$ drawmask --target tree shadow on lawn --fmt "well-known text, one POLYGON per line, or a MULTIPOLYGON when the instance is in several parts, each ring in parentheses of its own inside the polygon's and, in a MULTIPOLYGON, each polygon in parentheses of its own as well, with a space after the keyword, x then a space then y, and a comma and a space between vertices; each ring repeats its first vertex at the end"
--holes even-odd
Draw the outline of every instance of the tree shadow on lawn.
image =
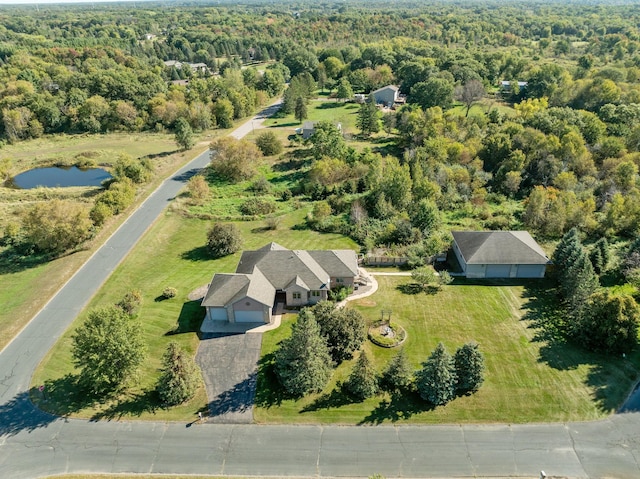
POLYGON ((260 358, 258 362, 258 370, 256 384, 256 391, 254 401, 256 406, 265 408, 269 408, 273 406, 280 406, 283 400, 290 398, 281 386, 277 379, 274 369, 274 364, 275 353, 269 353, 260 358))
POLYGON ((206 245, 202 245, 204 246, 199 246, 192 249, 188 251, 186 251, 181 254, 181 258, 185 260, 192 261, 208 261, 214 259, 212 255, 206 245))
POLYGON ((424 287, 417 283, 406 283, 395 286, 397 290, 404 294, 411 295, 416 295, 422 293, 433 295, 439 292, 441 290, 436 286, 431 286, 431 285, 424 287))
POLYGON ((329 393, 323 394, 314 400, 314 401, 303 408, 300 413, 312 412, 324 409, 337 408, 350 404, 361 402, 351 396, 345 389, 343 383, 338 383, 334 389, 329 393))
POLYGON ((530 283, 525 289, 524 297, 528 300, 523 307, 526 311, 521 320, 531 321, 528 327, 535 330, 532 341, 541 343, 538 361, 554 369, 562 371, 574 370, 582 366, 589 366, 585 384, 593 390, 592 398, 600 410, 607 413, 617 410, 640 374, 640 352, 637 348, 626 357, 603 354, 586 350, 572 342, 568 331, 570 318, 558 306, 559 302, 556 289, 551 281, 530 283))
POLYGON ((371 413, 360 421, 359 425, 379 425, 385 422, 395 422, 409 419, 414 415, 433 410, 435 406, 421 399, 417 393, 413 392, 393 392, 389 399, 385 398, 379 404, 371 413))
POLYGON ((91 417, 91 421, 110 420, 120 420, 124 418, 139 417, 144 413, 154 412, 160 408, 160 399, 155 389, 132 394, 127 398, 119 398, 105 410, 97 413, 91 417))
POLYGON ((184 302, 175 327, 175 328, 165 333, 166 336, 194 332, 199 332, 200 327, 205 315, 205 310, 201 305, 199 300, 184 302))
POLYGON ((0 252, 0 274, 8 274, 21 272, 29 269, 34 268, 52 261, 73 254, 76 250, 61 254, 59 256, 44 254, 38 254, 26 252, 20 252, 15 246, 11 246, 0 252))

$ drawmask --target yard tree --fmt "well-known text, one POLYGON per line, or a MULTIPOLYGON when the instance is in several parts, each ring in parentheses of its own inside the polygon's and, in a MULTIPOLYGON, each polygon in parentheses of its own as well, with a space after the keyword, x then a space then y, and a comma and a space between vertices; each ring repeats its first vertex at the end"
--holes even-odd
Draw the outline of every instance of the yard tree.
POLYGON ((383 128, 387 135, 390 135, 395 128, 397 123, 397 117, 395 112, 391 111, 384 114, 382 118, 383 128))
POLYGON ((560 290, 564 297, 569 311, 577 314, 583 308, 588 297, 598 288, 599 284, 598 278, 593 269, 593 267, 584 249, 580 246, 580 251, 576 259, 570 258, 571 263, 567 267, 559 285, 560 290))
POLYGON ((482 99, 486 93, 484 86, 480 80, 475 79, 471 79, 461 86, 455 89, 455 94, 457 99, 465 104, 466 108, 465 118, 468 116, 470 109, 474 103, 482 99))
POLYGON ((280 348, 275 352, 274 369, 279 382, 288 393, 297 397, 322 390, 327 383, 332 373, 332 361, 325 341, 320 334, 320 330, 311 310, 305 308, 299 315, 297 322, 292 326, 292 333, 290 337, 281 342, 280 348))
POLYGON ((412 206, 410 213, 411 224, 422 232, 423 236, 428 237, 440 227, 442 221, 440 211, 436 203, 426 198, 423 198, 412 206))
POLYGON ((440 287, 451 284, 453 282, 453 278, 450 274, 449 272, 442 270, 439 274, 437 280, 438 286, 440 287))
POLYGON ((194 146, 195 142, 192 129, 187 120, 181 117, 176 120, 175 126, 175 140, 178 145, 184 150, 188 150, 194 146))
POLYGON ((215 223, 207 233, 207 248, 214 258, 218 258, 232 254, 239 250, 242 244, 242 239, 240 231, 233 223, 215 223))
POLYGON ((308 118, 308 114, 306 100, 300 95, 296 100, 294 110, 294 115, 298 122, 302 123, 302 121, 308 118))
POLYGON ((316 160, 320 159, 326 156, 333 158, 343 159, 347 152, 346 144, 341 132, 336 125, 329 121, 319 121, 314 128, 314 134, 309 138, 313 146, 313 155, 316 160))
POLYGON ((363 135, 368 137, 373 133, 378 133, 380 130, 380 115, 374 98, 371 96, 366 102, 361 105, 357 116, 356 123, 363 135))
POLYGON ((226 98, 220 98, 215 101, 213 108, 213 114, 215 117, 217 125, 221 128, 231 128, 233 125, 234 112, 234 108, 232 102, 226 98))
POLYGON ((463 392, 474 392, 478 390, 484 380, 484 358, 477 344, 471 341, 458 348, 454 356, 454 361, 457 380, 457 389, 463 392))
POLYGON ((336 100, 345 100, 353 98, 353 91, 350 83, 347 79, 343 77, 339 81, 336 93, 336 100))
POLYGON ((115 305, 118 307, 130 316, 134 316, 138 313, 143 301, 142 292, 138 289, 133 289, 128 291, 127 291, 120 301, 115 305))
POLYGON ((261 151, 263 155, 268 156, 278 155, 283 151, 283 147, 282 143, 278 138, 274 132, 270 131, 266 131, 259 134, 255 141, 256 144, 261 151))
POLYGON ((449 108, 453 101, 454 87, 452 83, 446 79, 433 76, 423 82, 419 82, 412 87, 409 97, 409 102, 418 104, 424 109, 438 106, 444 109, 449 108))
POLYGON ((398 352, 391 360, 385 370, 383 371, 381 379, 381 385, 386 389, 392 391, 400 391, 408 389, 412 382, 413 372, 408 362, 404 349, 402 347, 398 352))
POLYGON ((156 389, 163 403, 170 406, 181 404, 191 399, 195 394, 202 381, 201 373, 193 358, 182 349, 178 343, 172 341, 169 344, 162 358, 162 363, 161 374, 156 385, 156 389))
POLYGON ((640 317, 638 305, 632 296, 624 294, 614 294, 605 289, 596 292, 587 299, 586 306, 582 309, 582 314, 575 327, 574 333, 578 341, 586 348, 607 353, 617 353, 628 352, 634 348, 638 341, 638 324, 640 317))
POLYGON ((569 257, 577 257, 581 248, 581 244, 577 228, 572 228, 564 235, 556 247, 552 256, 552 259, 557 277, 559 282, 564 275, 564 272, 568 266, 569 257))
POLYGON ((447 352, 443 344, 439 342, 436 348, 426 362, 422 364, 423 368, 416 373, 416 383, 417 389, 421 397, 435 405, 444 405, 454 398, 457 381, 455 370, 454 360, 447 352))
POLYGON ((434 270, 429 266, 422 266, 424 267, 417 268, 411 271, 411 277, 414 282, 418 284, 421 288, 425 289, 431 284, 436 283, 437 279, 437 276, 434 270))
POLYGON ((69 200, 54 199, 49 201, 36 204, 27 210, 22 219, 22 226, 25 242, 40 252, 52 254, 58 254, 77 246, 91 236, 92 221, 89 217, 89 211, 85 206, 69 200))
POLYGON ((237 182, 248 179, 255 175, 258 162, 262 157, 262 153, 254 143, 247 140, 239 140, 232 137, 223 137, 215 140, 210 144, 211 160, 209 167, 215 174, 231 182, 237 182))
POLYGON ((351 358, 354 352, 360 348, 366 337, 366 324, 361 314, 356 310, 349 308, 336 308, 332 302, 326 301, 322 301, 311 307, 311 309, 320 329, 320 333, 326 342, 333 360, 338 363, 351 358))
POLYGON ((145 359, 146 346, 142 337, 142 330, 140 324, 120 308, 113 306, 94 308, 89 313, 87 318, 74 334, 72 338, 72 353, 74 364, 80 371, 80 381, 95 394, 102 395, 110 393, 121 387, 135 376, 135 372, 145 359))
POLYGON ((368 357, 365 351, 362 351, 358 359, 355 364, 351 373, 344 385, 347 391, 354 397, 360 400, 366 399, 375 395, 379 391, 378 380, 375 370, 368 357))

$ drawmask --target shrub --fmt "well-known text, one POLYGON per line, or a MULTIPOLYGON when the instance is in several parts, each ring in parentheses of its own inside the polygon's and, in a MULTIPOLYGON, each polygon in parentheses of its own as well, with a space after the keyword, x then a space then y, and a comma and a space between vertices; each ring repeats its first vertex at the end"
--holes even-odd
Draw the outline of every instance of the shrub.
POLYGON ((162 295, 162 297, 166 299, 170 299, 175 297, 177 294, 177 289, 173 287, 167 287, 163 290, 162 295))
POLYGON ((194 175, 189 181, 187 185, 187 190, 190 196, 194 200, 199 201, 203 201, 207 199, 210 194, 210 190, 207 182, 205 178, 201 175, 194 175))
POLYGON ((55 199, 37 204, 27 211, 22 220, 22 230, 24 234, 24 240, 27 244, 44 253, 61 253, 77 246, 91 236, 92 223, 87 208, 71 201, 55 199))
POLYGON ((141 291, 137 289, 133 289, 125 294, 123 298, 115 305, 122 310, 130 316, 136 315, 140 308, 142 304, 143 299, 141 291))
POLYGON ((268 230, 277 230, 280 224, 281 220, 281 218, 277 217, 270 217, 272 218, 267 218, 265 222, 265 228, 268 230))
POLYGON ((267 131, 260 134, 256 139, 256 144, 263 154, 263 155, 268 156, 276 155, 280 154, 283 150, 283 146, 281 141, 277 137, 274 132, 267 131))
POLYGON ((275 202, 271 200, 257 198, 248 200, 241 204, 239 208, 242 214, 249 216, 263 215, 270 214, 276 211, 276 206, 275 202))
POLYGON ((107 204, 103 203, 96 203, 89 213, 90 218, 96 226, 102 226, 113 214, 112 210, 107 204))
POLYGON ((114 177, 118 179, 128 178, 134 183, 138 183, 138 184, 146 182, 150 177, 150 165, 147 161, 146 163, 134 159, 126 153, 121 153, 114 164, 114 177))
POLYGON ((263 176, 254 181, 248 189, 257 195, 265 195, 270 193, 272 189, 271 183, 263 176))
POLYGON ((125 178, 125 179, 111 183, 108 190, 106 191, 96 199, 96 204, 104 204, 109 207, 113 214, 118 214, 128 207, 133 201, 135 197, 135 188, 131 182, 131 181, 125 178))
POLYGON ((212 255, 217 258, 232 254, 239 250, 242 244, 241 234, 238 228, 232 224, 217 223, 212 226, 207 235, 207 246, 212 255))

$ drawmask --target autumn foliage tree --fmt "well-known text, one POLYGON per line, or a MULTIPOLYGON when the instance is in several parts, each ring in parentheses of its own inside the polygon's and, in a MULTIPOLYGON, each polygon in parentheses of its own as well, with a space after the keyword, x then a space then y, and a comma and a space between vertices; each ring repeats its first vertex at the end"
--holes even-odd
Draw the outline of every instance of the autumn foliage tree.
POLYGON ((234 183, 251 178, 255 175, 259 163, 262 157, 262 152, 254 143, 247 140, 238 140, 232 137, 223 137, 215 140, 210 144, 211 162, 209 167, 214 174, 224 179, 234 183))

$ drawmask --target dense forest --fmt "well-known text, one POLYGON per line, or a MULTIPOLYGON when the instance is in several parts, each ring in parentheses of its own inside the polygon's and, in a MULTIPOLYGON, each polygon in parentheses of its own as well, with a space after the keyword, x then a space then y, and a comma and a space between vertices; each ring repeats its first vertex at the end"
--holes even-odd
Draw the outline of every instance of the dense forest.
MULTIPOLYGON (((289 2, 230 5, 151 3, 84 6, 8 7, 0 8, 0 138, 9 143, 60 132, 171 131, 186 121, 195 132, 227 126, 283 91, 286 82, 363 95, 387 84, 397 84, 408 104, 384 116, 384 129, 395 137, 395 147, 386 150, 391 156, 345 148, 318 154, 301 191, 314 199, 328 199, 332 214, 315 225, 325 229, 346 229, 367 247, 382 244, 410 245, 425 255, 440 249, 442 241, 424 245, 436 232, 439 212, 463 211, 489 228, 509 228, 524 224, 542 237, 558 238, 575 226, 590 237, 634 237, 640 224, 640 193, 636 185, 640 160, 640 5, 625 2, 487 1, 419 3, 322 3, 289 2), (469 107, 479 100, 487 107, 484 115, 468 115, 469 107), (465 102, 468 117, 453 106, 465 102)), ((382 130, 374 113, 373 125, 360 124, 364 136, 382 130)), ((284 110, 293 110, 297 88, 290 88, 284 110)))

